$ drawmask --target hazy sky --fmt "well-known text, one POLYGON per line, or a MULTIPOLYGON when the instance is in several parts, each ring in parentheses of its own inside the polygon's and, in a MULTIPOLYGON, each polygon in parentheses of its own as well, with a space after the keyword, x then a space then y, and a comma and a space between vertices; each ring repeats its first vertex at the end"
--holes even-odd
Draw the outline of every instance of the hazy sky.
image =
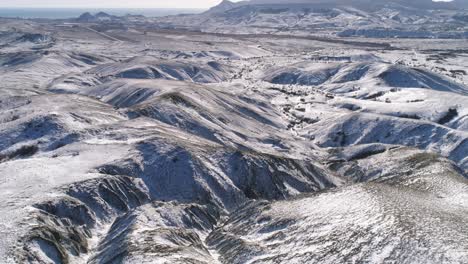
MULTIPOLYGON (((55 7, 76 7, 93 8, 97 7, 118 8, 206 8, 211 7, 221 2, 223 0, 0 0, 0 7, 42 7, 46 8, 55 7)), ((436 1, 451 1, 449 0, 433 0, 436 1)), ((237 3, 238 0, 231 0, 237 3)))
POLYGON ((43 7, 47 8, 52 7, 83 7, 87 8, 100 7, 113 7, 117 8, 121 7, 128 8, 140 8, 144 7, 149 8, 207 8, 215 5, 221 2, 221 0, 0 0, 0 7, 43 7))

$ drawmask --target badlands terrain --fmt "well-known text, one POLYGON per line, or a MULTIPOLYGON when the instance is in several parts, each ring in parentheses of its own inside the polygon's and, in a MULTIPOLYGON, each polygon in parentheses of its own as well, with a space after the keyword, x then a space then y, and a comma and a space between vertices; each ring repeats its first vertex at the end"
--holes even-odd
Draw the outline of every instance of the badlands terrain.
POLYGON ((285 1, 256 1, 237 3, 225 2, 202 14, 152 18, 133 15, 118 18, 101 12, 65 20, 0 19, 0 263, 468 263, 468 14, 466 2, 436 3, 420 1, 352 1, 299 1, 293 5, 285 1))

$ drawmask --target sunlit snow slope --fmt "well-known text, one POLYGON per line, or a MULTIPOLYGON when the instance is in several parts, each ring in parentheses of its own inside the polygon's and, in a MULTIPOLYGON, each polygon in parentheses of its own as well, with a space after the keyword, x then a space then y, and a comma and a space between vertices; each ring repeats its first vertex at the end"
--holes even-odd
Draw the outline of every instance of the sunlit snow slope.
MULTIPOLYGON (((466 41, 453 40, 401 39, 347 40, 331 38, 266 34, 224 34, 226 26, 238 29, 263 30, 273 24, 291 25, 299 9, 283 11, 225 3, 220 14, 185 15, 154 19, 131 16, 84 22, 0 19, 0 263, 321 263, 468 263, 468 90, 466 41), (175 21, 187 23, 208 15, 205 25, 221 26, 210 33, 197 31, 197 24, 184 29, 170 27, 175 21)), ((335 10, 311 10, 299 20, 314 20, 314 13, 329 16, 331 21, 351 23, 359 16, 366 23, 383 20, 350 8, 335 10)))

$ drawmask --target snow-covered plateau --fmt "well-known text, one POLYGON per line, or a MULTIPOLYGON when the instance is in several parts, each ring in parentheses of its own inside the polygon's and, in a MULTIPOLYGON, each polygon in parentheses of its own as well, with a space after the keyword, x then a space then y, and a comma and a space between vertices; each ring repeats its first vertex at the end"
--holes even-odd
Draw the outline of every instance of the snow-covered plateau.
POLYGON ((151 18, 140 16, 116 17, 101 13, 68 20, 0 19, 0 263, 100 263, 252 263, 468 263, 468 8, 464 1, 429 3, 423 1, 317 0, 280 1, 254 0, 234 3, 227 1, 202 14, 151 18))

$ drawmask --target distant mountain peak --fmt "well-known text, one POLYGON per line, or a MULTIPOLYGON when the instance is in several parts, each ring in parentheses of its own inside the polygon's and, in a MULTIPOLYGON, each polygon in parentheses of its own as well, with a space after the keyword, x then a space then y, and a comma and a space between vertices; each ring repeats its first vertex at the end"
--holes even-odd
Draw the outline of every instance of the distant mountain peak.
POLYGON ((86 13, 81 14, 78 18, 77 20, 83 22, 94 20, 96 17, 90 13, 88 12, 84 12, 86 13))
POLYGON ((81 15, 77 18, 77 21, 82 22, 93 22, 107 20, 111 20, 117 18, 117 17, 101 11, 102 12, 99 12, 94 15, 89 12, 86 12, 81 15))
POLYGON ((232 9, 240 5, 246 3, 244 2, 233 2, 229 0, 223 0, 221 3, 216 6, 213 7, 206 12, 204 13, 213 14, 218 13, 222 13, 232 9))
POLYGON ((110 14, 106 13, 101 11, 101 12, 98 13, 94 16, 97 17, 99 18, 100 17, 112 17, 110 14))

